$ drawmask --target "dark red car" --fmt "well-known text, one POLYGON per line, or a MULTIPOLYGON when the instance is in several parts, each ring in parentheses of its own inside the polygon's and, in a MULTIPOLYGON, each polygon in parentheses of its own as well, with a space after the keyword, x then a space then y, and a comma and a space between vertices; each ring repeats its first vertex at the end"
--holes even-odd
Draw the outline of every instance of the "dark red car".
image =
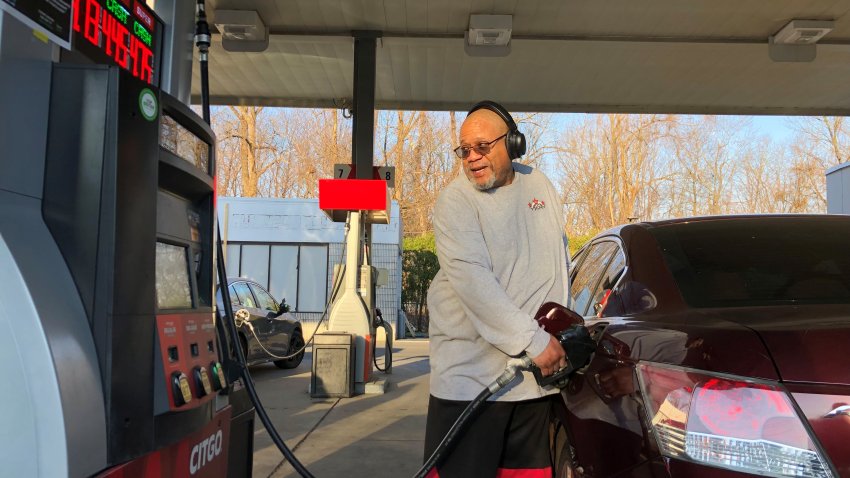
POLYGON ((850 477, 850 216, 800 215, 706 217, 625 225, 598 235, 576 255, 572 272, 572 308, 582 315, 599 346, 589 365, 574 376, 562 394, 566 407, 558 411, 562 422, 557 450, 558 476, 713 477, 751 476, 850 477))

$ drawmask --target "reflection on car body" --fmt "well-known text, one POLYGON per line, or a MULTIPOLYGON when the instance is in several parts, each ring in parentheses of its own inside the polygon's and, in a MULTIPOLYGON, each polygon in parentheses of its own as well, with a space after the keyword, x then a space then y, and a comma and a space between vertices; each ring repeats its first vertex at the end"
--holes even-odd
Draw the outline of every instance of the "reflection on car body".
POLYGON ((708 217, 624 225, 598 235, 577 253, 572 272, 572 303, 598 341, 597 350, 589 365, 576 374, 562 393, 564 407, 556 412, 565 426, 561 438, 569 442, 559 451, 558 476, 794 476, 827 477, 850 476, 850 416, 829 413, 850 404, 850 370, 845 359, 850 340, 850 229, 849 216, 775 215, 708 217))
MULTIPOLYGON (((304 339, 301 325, 289 312, 284 300, 279 303, 258 283, 242 278, 228 279, 228 288, 233 312, 244 308, 248 314, 248 319, 239 328, 239 340, 250 366, 271 361, 280 368, 296 368, 301 362, 304 355, 304 339)), ((217 304, 220 317, 224 315, 221 294, 217 293, 217 304)))

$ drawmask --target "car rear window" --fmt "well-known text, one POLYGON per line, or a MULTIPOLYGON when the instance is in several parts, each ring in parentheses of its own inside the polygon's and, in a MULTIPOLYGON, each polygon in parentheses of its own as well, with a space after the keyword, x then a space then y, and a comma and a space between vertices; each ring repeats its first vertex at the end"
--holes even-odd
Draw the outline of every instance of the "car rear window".
POLYGON ((660 244, 664 258, 688 304, 694 307, 732 307, 789 304, 850 303, 850 218, 819 218, 781 217, 699 221, 658 226, 650 229, 660 244))

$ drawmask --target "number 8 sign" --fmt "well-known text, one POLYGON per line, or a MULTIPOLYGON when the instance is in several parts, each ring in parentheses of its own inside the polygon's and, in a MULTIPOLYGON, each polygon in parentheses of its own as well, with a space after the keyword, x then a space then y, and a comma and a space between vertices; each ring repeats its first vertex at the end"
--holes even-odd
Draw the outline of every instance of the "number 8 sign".
MULTIPOLYGON (((387 188, 394 188, 395 184, 395 166, 387 166, 379 167, 373 166, 373 178, 387 181, 387 188)), ((333 179, 353 179, 355 168, 350 164, 334 164, 333 173, 333 179)))

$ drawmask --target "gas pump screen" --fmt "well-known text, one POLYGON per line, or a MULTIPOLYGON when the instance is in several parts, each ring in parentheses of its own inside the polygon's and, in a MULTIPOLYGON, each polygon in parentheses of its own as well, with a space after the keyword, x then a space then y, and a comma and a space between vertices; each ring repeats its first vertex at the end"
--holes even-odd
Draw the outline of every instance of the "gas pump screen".
POLYGON ((157 302, 159 310, 168 309, 187 309, 192 307, 191 289, 188 268, 187 247, 157 242, 156 249, 156 288, 157 302))
POLYGON ((142 0, 73 0, 73 48, 97 63, 110 63, 115 64, 128 71, 135 77, 155 86, 159 86, 160 47, 163 23, 142 0))

